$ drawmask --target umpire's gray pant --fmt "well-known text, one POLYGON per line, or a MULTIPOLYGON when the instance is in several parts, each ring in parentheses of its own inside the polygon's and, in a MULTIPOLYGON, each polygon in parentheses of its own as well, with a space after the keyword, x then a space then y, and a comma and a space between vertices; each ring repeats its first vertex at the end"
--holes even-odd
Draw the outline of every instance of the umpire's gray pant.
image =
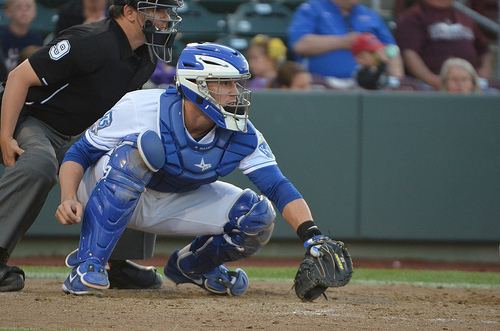
MULTIPOLYGON (((13 167, 5 167, 4 172, 0 179, 0 247, 5 249, 10 255, 17 244, 34 222, 44 204, 49 192, 57 182, 57 176, 59 165, 66 151, 78 137, 64 136, 44 123, 30 116, 21 115, 18 122, 14 135, 20 147, 25 151, 17 160, 13 167)), ((111 258, 117 260, 150 258, 153 254, 156 235, 127 229, 118 243, 111 258)))

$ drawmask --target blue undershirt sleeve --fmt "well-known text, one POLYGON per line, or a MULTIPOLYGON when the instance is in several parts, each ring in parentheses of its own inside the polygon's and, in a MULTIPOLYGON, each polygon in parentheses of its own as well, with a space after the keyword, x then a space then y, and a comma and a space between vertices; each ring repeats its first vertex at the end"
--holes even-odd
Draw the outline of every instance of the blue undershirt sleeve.
POLYGON ((291 201, 302 198, 302 196, 292 183, 284 176, 277 165, 273 165, 267 167, 261 168, 252 172, 247 175, 254 185, 267 197, 273 202, 281 213, 286 205, 291 201))
POLYGON ((96 163, 99 158, 107 152, 106 150, 102 150, 97 148, 88 142, 84 134, 76 143, 74 143, 66 153, 62 162, 73 161, 78 163, 82 166, 84 171, 90 166, 96 163))

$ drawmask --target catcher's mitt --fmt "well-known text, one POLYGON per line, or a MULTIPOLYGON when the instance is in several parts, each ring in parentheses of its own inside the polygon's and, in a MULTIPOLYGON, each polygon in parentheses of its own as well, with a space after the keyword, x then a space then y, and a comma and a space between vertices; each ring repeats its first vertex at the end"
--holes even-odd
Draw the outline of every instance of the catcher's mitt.
POLYGON ((306 253, 304 259, 301 263, 295 277, 294 284, 295 291, 298 297, 305 301, 312 301, 324 293, 328 287, 338 287, 346 285, 351 279, 353 271, 353 267, 351 258, 347 250, 342 242, 333 240, 326 236, 315 236, 307 241, 304 245, 306 248, 306 253))

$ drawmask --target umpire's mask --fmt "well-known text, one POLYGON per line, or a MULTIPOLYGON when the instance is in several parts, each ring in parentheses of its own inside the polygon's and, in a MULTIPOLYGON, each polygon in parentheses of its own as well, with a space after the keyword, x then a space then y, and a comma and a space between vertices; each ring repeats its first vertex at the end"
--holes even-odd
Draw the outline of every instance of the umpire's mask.
POLYGON ((137 11, 143 15, 144 21, 142 29, 146 38, 146 44, 150 46, 153 52, 157 58, 168 63, 172 60, 172 48, 177 32, 176 26, 182 19, 177 13, 178 6, 182 6, 182 0, 149 0, 147 1, 137 1, 137 11))

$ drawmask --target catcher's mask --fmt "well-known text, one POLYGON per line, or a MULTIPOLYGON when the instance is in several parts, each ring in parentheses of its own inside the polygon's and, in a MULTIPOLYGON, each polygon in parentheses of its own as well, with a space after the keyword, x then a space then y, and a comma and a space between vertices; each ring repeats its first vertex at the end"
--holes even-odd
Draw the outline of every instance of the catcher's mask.
POLYGON ((177 25, 181 22, 182 18, 177 13, 177 9, 183 5, 183 0, 146 0, 142 1, 132 0, 114 0, 113 5, 128 5, 137 9, 138 13, 142 14, 143 20, 142 30, 146 38, 146 44, 149 45, 154 55, 159 59, 166 62, 172 61, 172 48, 177 32, 177 25))
POLYGON ((229 47, 212 43, 193 43, 187 45, 180 55, 177 66, 177 79, 176 83, 179 90, 187 99, 194 103, 218 126, 229 130, 246 132, 251 93, 245 86, 245 82, 250 76, 248 63, 244 56, 238 51, 229 47))

